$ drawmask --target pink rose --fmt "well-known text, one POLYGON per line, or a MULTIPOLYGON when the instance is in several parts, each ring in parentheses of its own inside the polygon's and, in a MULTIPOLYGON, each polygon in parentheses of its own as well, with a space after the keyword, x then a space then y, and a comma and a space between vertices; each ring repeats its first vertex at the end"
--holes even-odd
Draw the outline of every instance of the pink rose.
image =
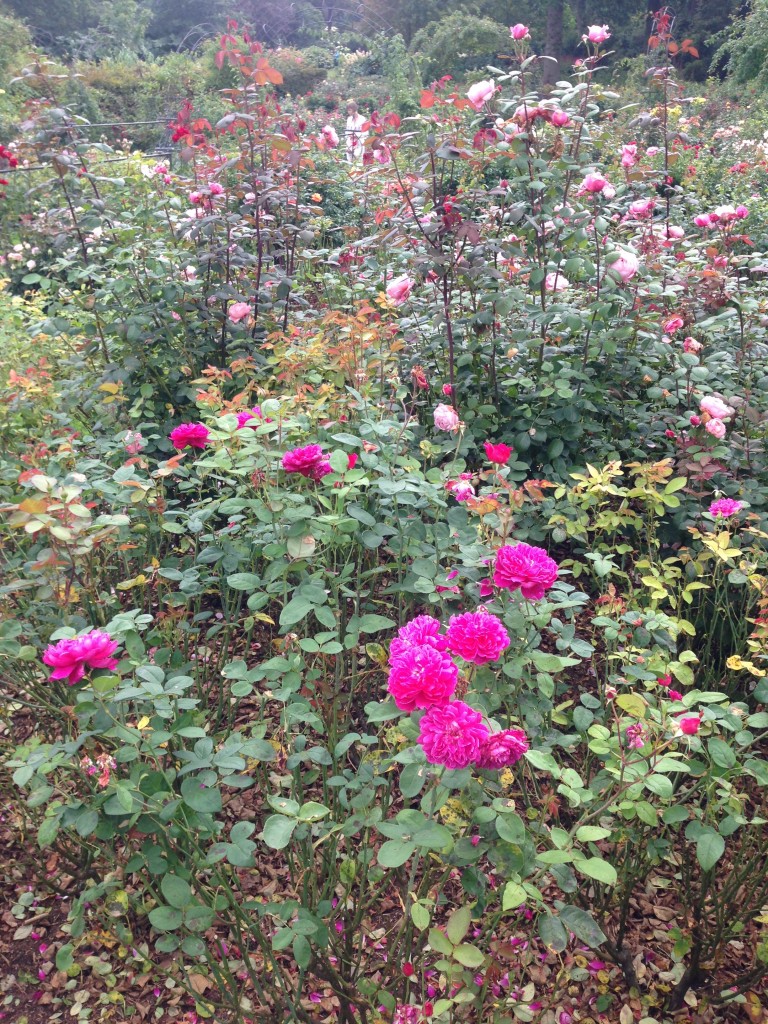
POLYGON ((529 28, 525 25, 521 23, 518 23, 510 28, 510 33, 513 39, 517 41, 529 39, 530 35, 529 28))
POLYGON ((692 337, 689 336, 684 339, 683 348, 686 353, 697 354, 701 351, 703 347, 702 344, 692 337))
POLYGON ((588 33, 582 36, 582 40, 591 42, 597 45, 604 43, 611 35, 608 25, 593 25, 588 27, 588 33))
POLYGON ((700 408, 702 412, 707 414, 712 418, 724 420, 728 418, 733 414, 734 410, 718 397, 714 395, 703 397, 700 402, 700 408))
POLYGON ((391 662, 405 652, 413 648, 430 646, 441 653, 447 650, 447 637, 440 632, 441 628, 440 622, 432 616, 426 615, 421 615, 408 622, 398 630, 397 637, 391 641, 389 656, 391 662))
POLYGON ((581 195, 586 194, 597 194, 603 192, 609 184, 606 178, 599 172, 590 172, 584 178, 578 190, 577 194, 581 195))
POLYGON ((507 463, 513 451, 511 447, 503 443, 498 443, 494 444, 486 440, 484 447, 487 459, 492 463, 499 465, 503 465, 507 463))
POLYGON ((493 80, 484 80, 472 85, 467 93, 467 97, 476 111, 480 111, 486 103, 490 101, 494 96, 496 91, 496 87, 493 80))
POLYGON ((206 426, 200 423, 182 423, 169 434, 169 438, 173 446, 178 450, 182 450, 188 447, 193 448, 201 449, 205 448, 208 443, 210 436, 210 431, 206 426))
POLYGON ((390 281, 386 288, 386 293, 389 299, 399 306, 408 299, 414 286, 414 281, 406 275, 403 275, 390 281))
POLYGON ((738 205, 736 208, 736 217, 739 219, 744 219, 749 215, 749 211, 747 207, 743 205, 738 205))
POLYGON ((667 319, 663 324, 664 331, 669 334, 674 333, 685 326, 685 321, 681 316, 676 315, 667 319))
POLYGON ((717 439, 722 439, 726 433, 726 426, 721 419, 713 418, 706 421, 705 430, 717 439))
POLYGON ((711 503, 709 507, 708 512, 716 518, 727 518, 738 513, 743 508, 743 502, 734 499, 726 498, 721 498, 711 503))
POLYGON ((113 640, 108 633, 98 630, 93 630, 85 635, 60 640, 54 645, 49 645, 42 657, 43 662, 54 669, 49 678, 66 680, 68 685, 74 685, 82 679, 87 668, 112 670, 118 666, 118 660, 112 657, 119 644, 113 640))
POLYGON ((228 310, 228 318, 234 323, 238 323, 250 314, 251 310, 250 304, 245 302, 236 302, 231 305, 228 310))
POLYGON ((627 284, 637 273, 639 269, 639 259, 634 253, 627 251, 621 251, 618 257, 610 265, 610 269, 618 273, 624 283, 627 284))
POLYGON ((699 716, 690 716, 686 717, 681 717, 677 723, 680 732, 685 735, 694 735, 698 733, 701 725, 701 720, 699 716))
POLYGON ((447 431, 453 432, 458 429, 460 421, 456 410, 451 406, 441 403, 436 406, 434 413, 434 424, 437 429, 447 431))
POLYGON ((529 741, 524 731, 519 729, 508 729, 495 733, 491 733, 483 743, 477 762, 478 768, 496 770, 513 765, 520 760, 529 748, 529 741))
POLYGON ((474 487, 470 481, 465 479, 447 481, 446 489, 451 492, 458 502, 464 502, 475 496, 476 492, 474 487))
POLYGON ((555 110, 552 115, 551 121, 554 126, 559 128, 567 126, 570 122, 570 117, 565 111, 559 110, 555 110))
POLYGON ((544 283, 546 292, 558 292, 566 290, 570 288, 570 284, 566 278, 560 273, 548 273, 545 278, 544 283))
POLYGON ((404 648, 390 664, 388 690, 400 710, 411 712, 417 709, 426 709, 434 706, 447 704, 455 691, 458 681, 458 668, 447 653, 441 652, 430 646, 404 648))
POLYGON ((558 575, 558 564, 547 555, 544 549, 524 543, 503 546, 497 551, 493 577, 496 586, 505 589, 514 590, 519 588, 523 597, 529 600, 539 600, 543 598, 546 590, 553 585, 558 575))
POLYGON ((457 770, 467 767, 478 759, 489 732, 482 720, 481 714, 462 701, 457 700, 442 706, 432 706, 421 719, 418 740, 424 751, 427 761, 432 764, 440 764, 450 769, 457 770))
POLYGON ((629 207, 629 211, 630 215, 638 219, 644 219, 652 216, 655 206, 655 201, 652 199, 645 199, 632 202, 629 207))
POLYGON ((621 163, 624 168, 628 169, 636 165, 637 161, 637 145, 633 143, 634 144, 626 144, 622 146, 622 156, 621 163))
POLYGON ((708 228, 710 225, 710 218, 708 214, 699 214, 694 217, 694 223, 697 227, 704 228, 708 228))
POLYGON ((296 473, 313 480, 317 481, 332 471, 327 457, 320 444, 311 444, 287 451, 283 454, 281 462, 283 469, 288 473, 296 473))
POLYGON ((496 661, 510 644, 509 634, 496 616, 484 611, 465 613, 451 618, 447 632, 448 648, 453 654, 457 654, 466 661, 478 665, 496 661))

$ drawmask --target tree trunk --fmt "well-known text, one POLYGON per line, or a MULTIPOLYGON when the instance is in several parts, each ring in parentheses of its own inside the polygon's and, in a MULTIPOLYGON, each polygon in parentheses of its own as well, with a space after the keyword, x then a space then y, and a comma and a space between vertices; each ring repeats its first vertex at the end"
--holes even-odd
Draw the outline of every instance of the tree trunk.
MULTIPOLYGON (((545 52, 547 56, 556 58, 558 60, 562 57, 563 43, 563 28, 564 0, 548 0, 545 45, 545 52)), ((561 77, 557 63, 551 60, 544 60, 543 65, 543 81, 545 85, 552 85, 561 77)))

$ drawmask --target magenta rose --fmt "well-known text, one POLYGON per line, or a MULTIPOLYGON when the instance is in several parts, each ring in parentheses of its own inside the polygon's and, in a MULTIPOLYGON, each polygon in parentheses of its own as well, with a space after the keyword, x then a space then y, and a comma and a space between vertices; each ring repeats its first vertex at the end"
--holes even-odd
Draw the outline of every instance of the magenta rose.
POLYGON ((453 701, 442 707, 432 706, 421 719, 418 740, 424 751, 427 761, 432 764, 440 764, 450 769, 462 769, 477 761, 483 746, 489 735, 489 731, 483 722, 481 714, 462 701, 453 701))
POLYGON ((522 596, 529 600, 539 600, 543 598, 546 590, 552 586, 558 575, 558 564, 548 556, 544 549, 523 543, 501 547, 497 552, 493 577, 495 585, 503 589, 515 590, 520 589, 522 596))
POLYGON ((208 443, 210 436, 210 431, 204 424, 198 423, 182 423, 169 434, 169 438, 174 447, 178 450, 182 450, 188 447, 193 448, 201 449, 205 448, 208 443))
POLYGON ((332 471, 328 458, 319 444, 312 444, 286 451, 282 457, 282 467, 288 473, 296 473, 314 480, 318 480, 332 471))
POLYGON ((490 734, 483 743, 477 762, 479 768, 496 770, 513 765, 520 760, 529 748, 528 738, 523 730, 517 729, 509 729, 490 734))
POLYGON ((486 611, 465 613, 451 618, 447 633, 448 650, 462 657, 465 661, 480 665, 497 660, 510 644, 509 635, 500 620, 486 611))
POLYGON ((416 647, 430 646, 441 653, 447 650, 447 637, 440 632, 442 626, 438 620, 428 615, 421 615, 408 622, 398 630, 397 637, 391 641, 389 656, 391 662, 402 654, 416 647))
POLYGON ((448 703, 455 690, 458 682, 458 669, 449 655, 430 646, 402 649, 392 662, 388 679, 388 689, 399 709, 408 712, 448 703))
POLYGON ((708 510, 710 514, 717 518, 720 517, 727 518, 738 513, 743 508, 743 502, 735 499, 727 498, 722 498, 711 503, 708 510))
POLYGON ((60 640, 56 644, 48 646, 43 655, 42 661, 54 670, 49 678, 66 680, 68 685, 74 685, 82 679, 87 668, 112 670, 118 666, 118 660, 112 657, 119 644, 107 633, 96 629, 85 635, 60 640))

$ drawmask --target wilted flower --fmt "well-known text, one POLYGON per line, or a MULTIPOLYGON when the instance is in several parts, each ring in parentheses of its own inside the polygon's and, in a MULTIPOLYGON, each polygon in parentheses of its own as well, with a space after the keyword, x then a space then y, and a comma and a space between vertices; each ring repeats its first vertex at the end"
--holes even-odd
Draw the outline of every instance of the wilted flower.
POLYGON ((626 728, 626 736, 628 744, 631 748, 638 749, 642 748, 645 743, 645 732, 643 727, 639 722, 626 728))
POLYGON ((633 143, 631 144, 626 144, 622 146, 622 158, 621 160, 622 166, 628 169, 634 166, 637 162, 637 145, 633 143))
POLYGON ((339 140, 338 134, 331 125, 325 125, 321 132, 323 139, 330 148, 334 148, 338 146, 339 140))
POLYGON ((128 454, 137 454, 146 446, 146 442, 142 434, 139 432, 128 431, 123 439, 123 443, 128 454))
POLYGON ((489 732, 482 720, 482 715, 462 701, 454 701, 442 707, 432 706, 421 719, 418 740, 424 751, 427 761, 432 764, 440 764, 455 770, 465 768, 477 760, 489 732))
POLYGON ((702 344, 692 337, 688 336, 684 340, 683 346, 684 352, 692 354, 698 354, 702 349, 702 344))

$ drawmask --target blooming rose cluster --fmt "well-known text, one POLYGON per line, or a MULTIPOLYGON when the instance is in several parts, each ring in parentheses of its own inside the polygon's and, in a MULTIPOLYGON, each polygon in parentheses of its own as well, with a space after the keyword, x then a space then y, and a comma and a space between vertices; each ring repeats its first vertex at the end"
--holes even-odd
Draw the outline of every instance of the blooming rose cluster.
POLYGON ((735 206, 728 204, 719 206, 709 213, 703 213, 694 217, 694 224, 701 228, 721 228, 730 226, 737 220, 744 219, 749 215, 749 211, 747 207, 743 205, 735 206))
POLYGON ((727 430, 726 421, 734 414, 734 409, 717 396, 711 394, 700 401, 701 416, 699 420, 704 426, 707 432, 718 440, 724 438, 727 430))
POLYGON ((55 644, 49 645, 43 654, 42 662, 53 669, 50 679, 65 680, 71 686, 79 682, 85 674, 87 669, 101 669, 112 670, 118 666, 118 660, 113 657, 119 643, 113 640, 108 633, 98 630, 93 630, 86 634, 60 640, 55 644))
POLYGON ((453 700, 459 681, 458 668, 451 655, 457 656, 470 664, 483 665, 497 660, 510 644, 510 637, 499 618, 481 609, 452 617, 444 634, 439 620, 427 615, 418 616, 401 628, 390 646, 388 689, 398 708, 404 711, 424 710, 418 740, 429 763, 443 765, 450 769, 462 769, 474 764, 483 769, 499 769, 516 763, 528 748, 528 739, 522 730, 512 729, 492 732, 484 722, 482 714, 461 700, 453 700))

